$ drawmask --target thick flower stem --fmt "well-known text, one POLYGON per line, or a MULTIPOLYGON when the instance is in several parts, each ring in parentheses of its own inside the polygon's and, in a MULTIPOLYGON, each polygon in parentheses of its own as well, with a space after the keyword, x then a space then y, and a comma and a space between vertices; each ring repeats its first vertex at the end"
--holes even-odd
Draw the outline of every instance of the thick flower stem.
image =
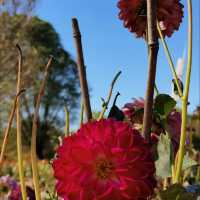
POLYGON ((31 147, 31 162, 32 166, 33 180, 35 192, 36 200, 41 200, 40 188, 39 183, 39 177, 37 161, 36 146, 37 127, 38 123, 39 113, 40 104, 42 96, 43 96, 46 83, 49 71, 49 68, 51 64, 53 58, 51 56, 46 66, 43 80, 42 81, 39 91, 36 103, 36 105, 33 119, 32 130, 31 147))
POLYGON ((163 35, 158 22, 157 23, 157 27, 159 35, 161 39, 162 45, 163 43, 164 50, 168 60, 170 68, 174 78, 176 86, 177 86, 179 97, 182 97, 183 93, 182 95, 182 91, 179 84, 178 76, 177 76, 175 68, 173 63, 172 58, 170 53, 166 42, 163 35))
POLYGON ((186 131, 187 123, 187 113, 188 99, 190 83, 191 74, 192 64, 192 0, 188 0, 188 59, 186 76, 185 89, 184 94, 182 100, 182 117, 181 134, 180 143, 178 153, 178 158, 176 172, 175 181, 176 183, 180 182, 180 178, 182 170, 183 161, 185 152, 186 131))
MULTIPOLYGON (((21 123, 20 106, 20 98, 17 98, 16 114, 17 128, 17 154, 18 160, 19 176, 21 189, 22 197, 23 200, 26 200, 27 198, 26 188, 24 174, 23 160, 22 149, 22 144, 21 123)), ((17 85, 17 94, 19 94, 21 89, 21 81, 22 63, 22 51, 19 45, 18 44, 16 45, 18 52, 18 68, 17 85)))
POLYGON ((86 112, 87 121, 90 121, 92 118, 92 112, 90 102, 90 100, 88 86, 86 75, 86 71, 84 62, 83 51, 82 46, 81 35, 77 19, 75 18, 73 18, 72 21, 72 25, 74 38, 76 47, 77 55, 77 60, 78 70, 80 82, 81 89, 85 112, 86 112))
POLYGON ((146 140, 150 142, 151 124, 152 126, 153 103, 154 91, 156 72, 157 56, 159 48, 157 35, 156 34, 156 13, 157 1, 155 0, 151 0, 153 1, 147 1, 147 12, 148 36, 148 40, 149 64, 148 78, 147 85, 146 93, 144 110, 143 129, 143 135, 146 140))

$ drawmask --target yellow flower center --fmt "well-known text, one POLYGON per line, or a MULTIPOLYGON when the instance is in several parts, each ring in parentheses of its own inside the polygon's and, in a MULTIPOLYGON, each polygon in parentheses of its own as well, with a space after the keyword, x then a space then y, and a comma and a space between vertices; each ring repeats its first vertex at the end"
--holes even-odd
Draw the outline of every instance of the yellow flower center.
POLYGON ((101 179, 106 179, 112 176, 113 175, 113 171, 114 167, 112 162, 109 161, 104 159, 101 159, 97 161, 95 167, 96 175, 101 179))

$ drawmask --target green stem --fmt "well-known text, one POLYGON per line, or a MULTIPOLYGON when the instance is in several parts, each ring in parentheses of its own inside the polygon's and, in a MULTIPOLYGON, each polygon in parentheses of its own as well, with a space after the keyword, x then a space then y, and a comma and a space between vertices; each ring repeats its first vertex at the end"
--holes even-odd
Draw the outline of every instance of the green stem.
POLYGON ((156 96, 159 95, 159 91, 157 85, 155 83, 154 87, 154 91, 155 89, 156 96))
POLYGON ((51 56, 45 68, 44 77, 42 81, 40 86, 39 91, 37 98, 36 103, 33 120, 32 130, 31 145, 31 160, 33 179, 34 187, 36 200, 41 200, 40 186, 39 181, 39 175, 37 159, 36 146, 37 131, 39 120, 39 110, 42 97, 44 93, 45 87, 47 81, 49 70, 53 57, 51 56))
POLYGON ((199 182, 200 180, 200 165, 199 167, 198 165, 197 170, 196 182, 199 182))
MULTIPOLYGON (((26 187, 25 182, 24 174, 23 159, 22 146, 22 142, 21 123, 20 106, 20 97, 17 98, 16 114, 17 132, 17 153, 18 161, 19 175, 21 191, 22 195, 22 199, 25 200, 27 199, 26 187)), ((18 95, 21 89, 21 81, 22 63, 22 53, 21 49, 19 45, 16 45, 18 52, 18 67, 17 84, 17 91, 18 95)))
POLYGON ((104 119, 103 118, 105 113, 108 107, 108 105, 110 101, 112 94, 114 86, 118 78, 121 74, 123 72, 119 71, 115 76, 111 84, 110 90, 106 101, 103 103, 103 108, 98 118, 98 120, 104 119))
POLYGON ((160 36, 161 41, 163 45, 165 53, 167 57, 170 67, 171 70, 175 81, 175 83, 178 89, 178 93, 181 98, 183 94, 182 95, 182 91, 179 84, 178 77, 176 73, 176 71, 173 63, 172 58, 170 53, 166 42, 163 35, 158 22, 157 21, 157 26, 158 32, 160 36))
POLYGON ((180 182, 180 178, 182 169, 183 162, 185 151, 186 132, 187 120, 187 113, 188 99, 190 83, 191 74, 192 64, 192 22, 192 0, 188 0, 188 59, 186 77, 185 88, 184 95, 182 99, 182 120, 181 131, 181 135, 178 157, 176 173, 175 180, 176 183, 180 182))

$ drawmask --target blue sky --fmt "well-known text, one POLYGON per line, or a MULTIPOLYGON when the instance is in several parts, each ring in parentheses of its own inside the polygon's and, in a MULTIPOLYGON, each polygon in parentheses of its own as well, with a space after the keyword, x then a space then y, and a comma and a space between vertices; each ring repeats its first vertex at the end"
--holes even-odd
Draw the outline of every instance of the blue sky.
MULTIPOLYGON (((122 94, 118 100, 118 105, 122 107, 125 103, 130 102, 133 97, 144 97, 145 93, 147 74, 147 54, 146 45, 143 39, 136 39, 133 34, 129 33, 127 29, 123 28, 122 22, 118 18, 118 9, 116 6, 117 0, 103 0, 99 1, 85 0, 40 0, 35 12, 38 16, 43 19, 50 22, 54 27, 60 36, 64 48, 69 51, 73 58, 76 58, 74 43, 72 35, 71 20, 72 17, 78 17, 80 27, 82 34, 83 44, 85 59, 85 63, 87 67, 87 71, 88 81, 91 88, 91 102, 93 110, 101 110, 101 104, 100 97, 106 97, 109 89, 110 83, 115 74, 121 69, 122 73, 115 87, 114 94, 118 91, 122 94)), ((200 102, 200 49, 199 28, 200 24, 199 19, 200 0, 193 0, 194 20, 194 43, 193 66, 190 95, 190 100, 191 104, 188 110, 193 111, 200 102)), ((178 58, 182 56, 184 49, 187 45, 187 0, 181 1, 185 6, 184 18, 179 31, 174 34, 171 38, 167 40, 175 64, 178 58)), ((161 93, 171 93, 171 84, 172 76, 162 47, 160 44, 156 82, 161 93)))

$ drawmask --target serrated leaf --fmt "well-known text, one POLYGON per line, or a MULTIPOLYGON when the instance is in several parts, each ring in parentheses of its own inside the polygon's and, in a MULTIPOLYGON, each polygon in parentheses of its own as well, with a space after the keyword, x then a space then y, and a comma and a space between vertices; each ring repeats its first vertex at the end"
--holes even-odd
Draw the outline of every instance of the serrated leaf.
POLYGON ((164 135, 165 134, 161 134, 159 138, 159 140, 157 148, 158 156, 158 160, 155 162, 156 166, 156 175, 163 178, 170 177, 171 177, 171 173, 172 157, 172 147, 171 140, 168 134, 164 135))
POLYGON ((174 109, 176 105, 176 101, 170 96, 166 94, 160 94, 155 98, 154 109, 155 111, 162 116, 166 116, 174 109))

